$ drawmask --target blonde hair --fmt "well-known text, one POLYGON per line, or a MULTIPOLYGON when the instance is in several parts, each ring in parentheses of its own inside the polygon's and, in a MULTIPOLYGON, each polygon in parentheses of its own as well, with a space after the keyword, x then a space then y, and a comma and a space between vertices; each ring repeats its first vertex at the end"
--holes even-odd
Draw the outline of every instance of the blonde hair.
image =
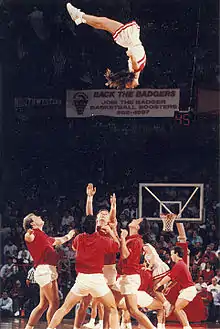
POLYGON ((23 222, 23 229, 26 231, 31 228, 31 225, 30 225, 33 221, 33 216, 35 216, 35 215, 34 213, 30 213, 24 217, 23 222))

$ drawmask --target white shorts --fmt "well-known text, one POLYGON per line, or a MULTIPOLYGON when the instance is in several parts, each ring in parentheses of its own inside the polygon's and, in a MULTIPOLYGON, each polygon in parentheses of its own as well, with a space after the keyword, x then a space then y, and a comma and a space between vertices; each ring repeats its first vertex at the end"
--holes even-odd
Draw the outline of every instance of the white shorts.
MULTIPOLYGON (((148 294, 144 291, 137 291, 137 303, 138 307, 142 308, 146 307, 146 308, 150 305, 151 305, 154 299, 148 294)), ((125 299, 123 298, 122 298, 118 306, 119 306, 119 308, 125 309, 126 307, 125 299)))
POLYGON ((179 295, 178 298, 179 299, 184 299, 191 302, 195 297, 197 295, 197 291, 195 286, 191 286, 187 288, 181 290, 179 295))
POLYGON ((155 280, 160 279, 160 280, 166 276, 170 272, 170 268, 169 267, 166 263, 162 262, 158 265, 160 266, 155 267, 152 272, 152 276, 153 280, 155 280))
POLYGON ((140 39, 140 28, 136 22, 134 21, 131 22, 126 24, 117 29, 113 35, 113 38, 116 43, 121 46, 125 48, 129 48, 135 46, 139 44, 141 44, 140 39))
POLYGON ((46 285, 55 280, 57 280, 58 276, 57 269, 56 271, 56 266, 48 265, 44 264, 42 265, 38 265, 34 273, 34 278, 37 284, 41 287, 45 286, 46 285))
POLYGON ((76 295, 79 296, 86 296, 90 294, 95 298, 104 296, 105 295, 110 292, 110 290, 107 284, 103 274, 99 273, 93 274, 89 274, 79 273, 77 276, 75 283, 71 289, 70 291, 76 295))
POLYGON ((137 292, 140 286, 141 282, 140 275, 138 274, 133 274, 131 275, 121 275, 117 280, 115 284, 113 285, 112 290, 118 291, 123 295, 133 294, 137 294, 137 292))
POLYGON ((144 291, 138 291, 137 294, 137 302, 138 306, 142 308, 146 307, 146 308, 153 302, 154 298, 149 295, 149 294, 144 291))
POLYGON ((116 268, 116 264, 112 264, 108 265, 104 265, 103 269, 103 273, 107 283, 107 285, 111 286, 115 284, 116 282, 117 272, 116 268))

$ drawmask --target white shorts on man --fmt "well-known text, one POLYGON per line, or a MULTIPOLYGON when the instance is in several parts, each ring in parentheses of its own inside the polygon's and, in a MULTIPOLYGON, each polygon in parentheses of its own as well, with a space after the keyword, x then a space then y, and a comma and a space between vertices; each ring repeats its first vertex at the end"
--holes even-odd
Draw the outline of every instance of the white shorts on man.
POLYGON ((79 273, 77 276, 74 286, 71 288, 71 292, 78 296, 86 296, 90 294, 95 298, 101 297, 105 295, 110 292, 110 290, 106 282, 106 280, 103 274, 99 273, 95 274, 91 274, 79 273))

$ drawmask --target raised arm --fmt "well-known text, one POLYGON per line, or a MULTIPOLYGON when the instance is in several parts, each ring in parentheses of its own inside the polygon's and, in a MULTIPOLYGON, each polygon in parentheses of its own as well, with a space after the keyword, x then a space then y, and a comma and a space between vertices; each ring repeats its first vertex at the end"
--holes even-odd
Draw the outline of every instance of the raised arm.
POLYGON ((187 240, 185 231, 184 224, 182 223, 177 223, 176 221, 176 224, 179 236, 178 234, 178 241, 182 243, 186 243, 187 240))
POLYGON ((127 247, 126 242, 126 238, 128 234, 128 231, 124 229, 121 229, 121 252, 120 254, 122 259, 125 259, 129 257, 130 253, 127 247))
POLYGON ((112 223, 117 223, 116 212, 116 196, 114 192, 113 195, 110 196, 110 202, 111 206, 109 218, 109 222, 112 223))
POLYGON ((90 183, 87 185, 86 192, 87 196, 86 207, 86 213, 87 217, 89 215, 93 215, 93 196, 95 195, 96 191, 96 187, 94 187, 92 183, 90 183))

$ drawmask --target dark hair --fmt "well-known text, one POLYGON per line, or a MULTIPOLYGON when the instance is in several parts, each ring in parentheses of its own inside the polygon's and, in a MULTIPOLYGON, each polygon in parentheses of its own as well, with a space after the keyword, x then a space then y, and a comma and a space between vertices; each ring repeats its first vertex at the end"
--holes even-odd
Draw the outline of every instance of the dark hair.
POLYGON ((23 220, 23 227, 25 231, 26 231, 31 228, 32 228, 31 223, 33 222, 33 218, 32 218, 34 215, 34 213, 31 213, 26 216, 25 217, 23 220))
POLYGON ((132 82, 135 78, 135 73, 133 72, 129 72, 128 70, 124 70, 114 73, 109 69, 107 69, 105 74, 104 76, 106 77, 107 81, 106 86, 109 86, 110 88, 123 89, 125 88, 127 83, 132 83, 132 82))
POLYGON ((183 258, 184 254, 184 251, 182 247, 176 246, 171 249, 175 252, 173 253, 176 254, 181 258, 183 258))
POLYGON ((86 234, 91 234, 95 232, 96 226, 96 218, 94 216, 90 215, 89 215, 87 216, 86 216, 85 220, 82 226, 83 232, 88 233, 86 234))
POLYGON ((139 225, 140 227, 138 232, 139 234, 140 235, 145 237, 146 240, 146 234, 149 233, 149 226, 147 220, 146 222, 146 218, 143 218, 143 220, 139 225))

